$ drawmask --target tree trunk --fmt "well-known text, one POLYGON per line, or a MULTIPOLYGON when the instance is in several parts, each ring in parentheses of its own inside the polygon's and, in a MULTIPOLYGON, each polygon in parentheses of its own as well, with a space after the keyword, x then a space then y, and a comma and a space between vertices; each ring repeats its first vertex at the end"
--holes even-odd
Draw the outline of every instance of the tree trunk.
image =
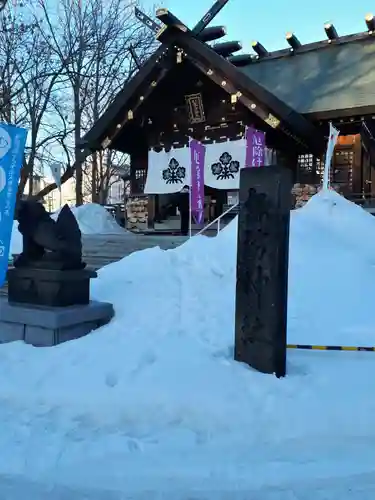
POLYGON ((75 113, 75 125, 74 136, 75 146, 76 182, 76 206, 83 205, 83 170, 82 166, 83 162, 83 156, 81 150, 79 146, 80 142, 81 122, 80 98, 79 95, 79 88, 80 87, 76 88, 74 93, 75 113))
POLYGON ((92 203, 99 203, 98 188, 97 184, 98 168, 98 153, 94 152, 92 156, 91 180, 91 193, 92 203))
POLYGON ((28 189, 28 193, 29 197, 32 197, 33 195, 33 172, 32 170, 29 174, 28 178, 29 184, 28 189))
MULTIPOLYGON (((75 146, 75 150, 76 170, 76 206, 80 206, 83 205, 83 175, 82 162, 83 164, 80 148, 77 146, 75 146)), ((79 139, 78 140, 76 139, 77 143, 79 139)))
POLYGON ((105 205, 107 203, 108 195, 108 189, 106 189, 103 185, 103 187, 100 192, 100 197, 99 202, 101 205, 105 205))
POLYGON ((17 199, 20 199, 24 192, 25 187, 28 179, 28 173, 27 164, 24 156, 22 166, 20 174, 20 178, 18 186, 17 199))

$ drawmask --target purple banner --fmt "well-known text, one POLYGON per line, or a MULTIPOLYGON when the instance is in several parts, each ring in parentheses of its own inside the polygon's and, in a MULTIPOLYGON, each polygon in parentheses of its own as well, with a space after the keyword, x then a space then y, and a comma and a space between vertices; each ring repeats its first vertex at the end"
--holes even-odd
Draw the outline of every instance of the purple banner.
POLYGON ((246 161, 245 166, 250 168, 251 167, 259 167, 264 165, 265 157, 265 133, 254 129, 250 127, 247 127, 246 132, 246 161))
POLYGON ((191 212, 197 224, 202 224, 204 219, 204 170, 205 150, 205 146, 196 140, 192 139, 190 142, 191 160, 191 212))

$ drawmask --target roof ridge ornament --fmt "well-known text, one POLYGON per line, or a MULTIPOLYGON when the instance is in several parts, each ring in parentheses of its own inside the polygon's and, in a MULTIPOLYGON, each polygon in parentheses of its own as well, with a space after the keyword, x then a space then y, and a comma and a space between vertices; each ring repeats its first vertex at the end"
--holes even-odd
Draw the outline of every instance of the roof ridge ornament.
MULTIPOLYGON (((194 37, 203 43, 211 42, 215 40, 218 40, 226 35, 226 28, 223 26, 218 26, 206 27, 216 16, 228 2, 230 0, 217 0, 198 22, 195 27, 191 30, 166 8, 157 9, 156 16, 162 24, 155 22, 145 14, 137 7, 135 9, 135 16, 145 25, 154 32, 156 39, 163 43, 167 44, 164 35, 168 27, 172 29, 176 29, 185 33, 189 32, 194 37)), ((242 49, 242 44, 238 41, 231 41, 215 44, 211 47, 215 52, 225 58, 232 58, 234 53, 242 49)), ((232 59, 232 64, 237 65, 237 59, 232 59)), ((238 64, 243 66, 243 59, 240 59, 238 64)))
MULTIPOLYGON (((201 41, 205 43, 210 41, 217 40, 226 35, 226 28, 223 26, 215 26, 207 28, 208 24, 213 20, 226 4, 230 0, 217 0, 209 10, 205 14, 191 31, 193 35, 197 37, 201 41)), ((159 8, 156 12, 156 16, 164 25, 164 26, 154 21, 137 7, 135 7, 135 17, 152 31, 154 32, 157 39, 164 32, 167 26, 173 26, 185 32, 189 30, 187 26, 183 23, 166 8, 159 8)))
POLYGON ((369 34, 373 34, 375 30, 375 17, 372 13, 368 13, 365 17, 366 26, 367 26, 369 34))
POLYGON ((253 49, 259 57, 264 57, 269 55, 269 53, 265 47, 258 41, 253 41, 252 43, 252 47, 253 49))
POLYGON ((287 32, 286 35, 286 40, 287 42, 290 46, 293 51, 299 49, 302 45, 300 41, 297 37, 293 32, 287 32))
POLYGON ((324 24, 324 29, 328 38, 328 41, 329 43, 339 38, 338 32, 337 31, 335 27, 332 22, 328 22, 324 24))

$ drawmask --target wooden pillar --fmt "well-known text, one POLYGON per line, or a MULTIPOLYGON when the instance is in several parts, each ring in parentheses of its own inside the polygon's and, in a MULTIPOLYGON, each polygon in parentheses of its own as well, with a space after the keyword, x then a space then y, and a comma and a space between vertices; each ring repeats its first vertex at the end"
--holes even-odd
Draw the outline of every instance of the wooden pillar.
POLYGON ((156 200, 155 201, 156 195, 148 195, 148 212, 147 227, 148 229, 153 230, 155 227, 156 200))
POLYGON ((356 134, 358 135, 353 136, 353 153, 354 151, 353 157, 352 174, 353 192, 358 194, 364 192, 364 177, 362 155, 362 149, 361 138, 360 134, 356 134))

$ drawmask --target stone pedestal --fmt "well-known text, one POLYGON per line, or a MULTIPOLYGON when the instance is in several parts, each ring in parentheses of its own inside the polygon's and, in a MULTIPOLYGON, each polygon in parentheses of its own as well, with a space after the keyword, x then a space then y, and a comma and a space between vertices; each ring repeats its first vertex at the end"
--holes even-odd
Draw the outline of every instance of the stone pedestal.
POLYGON ((85 305, 79 305, 64 307, 56 307, 9 304, 4 297, 0 302, 0 343, 22 340, 27 343, 36 346, 52 346, 84 336, 99 327, 109 322, 115 313, 112 304, 92 301, 85 305))
POLYGON ((13 268, 8 271, 8 299, 9 303, 38 305, 43 306, 65 307, 75 305, 87 305, 90 300, 90 279, 97 276, 96 272, 87 269, 70 271, 62 270, 39 269, 27 268, 13 268))
POLYGON ((292 201, 292 180, 291 171, 277 166, 242 169, 240 176, 240 206, 238 230, 235 336, 235 359, 246 363, 257 370, 266 373, 274 373, 278 377, 284 376, 286 371, 287 294, 288 274, 289 226, 292 201))

